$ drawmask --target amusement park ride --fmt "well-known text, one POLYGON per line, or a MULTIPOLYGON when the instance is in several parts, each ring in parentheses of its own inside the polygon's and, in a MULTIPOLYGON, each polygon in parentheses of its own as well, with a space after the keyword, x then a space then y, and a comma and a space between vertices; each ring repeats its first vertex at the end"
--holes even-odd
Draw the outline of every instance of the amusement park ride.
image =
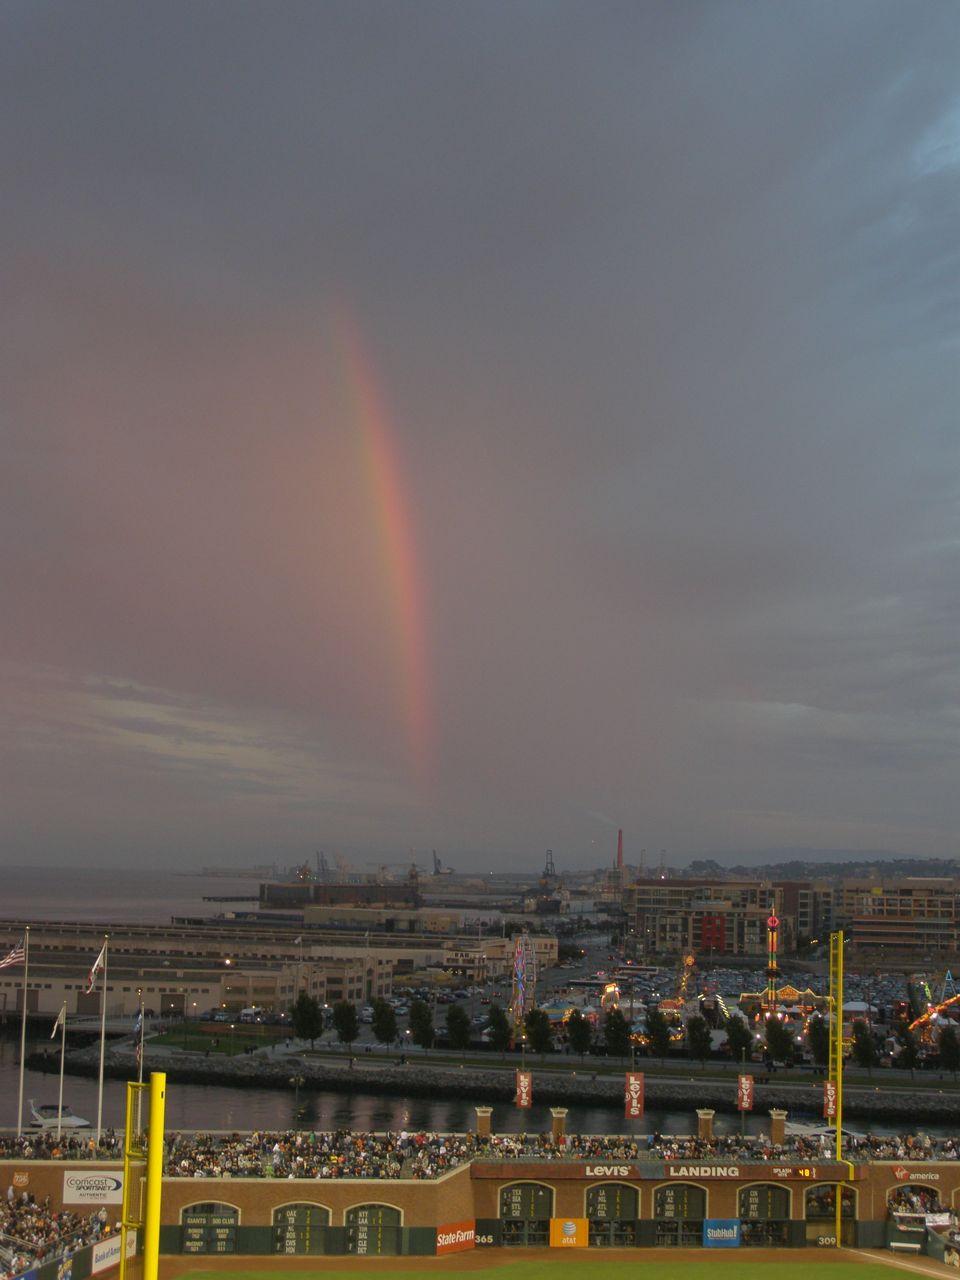
POLYGON ((960 995, 951 971, 947 970, 944 974, 935 980, 932 986, 923 975, 915 975, 910 984, 914 992, 921 992, 927 1002, 926 1007, 909 1024, 909 1030, 918 1035, 922 1044, 929 1045, 933 1043, 940 1024, 949 1021, 943 1016, 947 1010, 955 1010, 960 1014, 960 995))
POLYGON ((536 953, 530 936, 525 932, 518 937, 514 951, 511 1000, 510 1007, 514 1041, 519 1040, 523 1034, 526 1017, 536 1005, 537 965, 536 953))

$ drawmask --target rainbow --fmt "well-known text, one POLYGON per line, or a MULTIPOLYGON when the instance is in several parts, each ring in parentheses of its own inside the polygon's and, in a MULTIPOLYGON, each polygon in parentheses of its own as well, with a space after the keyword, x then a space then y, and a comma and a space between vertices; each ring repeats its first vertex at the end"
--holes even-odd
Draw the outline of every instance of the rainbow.
POLYGON ((388 411, 371 360, 357 324, 349 312, 339 308, 338 323, 353 417, 360 445, 361 463, 379 546, 389 614, 396 628, 398 663, 398 695, 407 746, 415 778, 422 791, 430 790, 436 774, 436 730, 429 671, 427 590, 418 553, 416 533, 405 489, 396 429, 388 411))

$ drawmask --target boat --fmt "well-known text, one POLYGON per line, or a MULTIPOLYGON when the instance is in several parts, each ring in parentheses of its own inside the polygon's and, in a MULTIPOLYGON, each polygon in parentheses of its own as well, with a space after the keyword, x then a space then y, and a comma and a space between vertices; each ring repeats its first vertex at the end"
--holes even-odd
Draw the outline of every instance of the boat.
POLYGON ((57 1104, 36 1104, 33 1099, 29 1099, 29 1106, 32 1117, 31 1126, 41 1130, 56 1130, 58 1126, 64 1129, 78 1129, 91 1127, 89 1121, 76 1115, 68 1105, 64 1104, 61 1111, 57 1104))

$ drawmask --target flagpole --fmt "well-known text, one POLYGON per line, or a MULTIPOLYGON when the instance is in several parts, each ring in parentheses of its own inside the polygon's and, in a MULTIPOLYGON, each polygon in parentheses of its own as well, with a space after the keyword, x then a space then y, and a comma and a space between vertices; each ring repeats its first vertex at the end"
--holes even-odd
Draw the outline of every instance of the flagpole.
POLYGON ((24 932, 24 970, 22 994, 21 1045, 19 1075, 18 1117, 17 1133, 18 1138, 22 1133, 25 1055, 27 1020, 28 987, 29 939, 30 929, 27 925, 24 932))
POLYGON ((63 1091, 64 1079, 65 1053, 66 1019, 67 1003, 65 999, 61 1011, 61 1052, 58 1106, 58 1117, 57 1136, 58 1142, 61 1138, 62 1126, 63 1091))
POLYGON ((107 992, 108 960, 108 944, 109 934, 104 934, 101 1012, 101 1030, 99 1068, 98 1103, 97 1120, 97 1145, 99 1146, 101 1139, 105 1049, 105 1035, 107 992))

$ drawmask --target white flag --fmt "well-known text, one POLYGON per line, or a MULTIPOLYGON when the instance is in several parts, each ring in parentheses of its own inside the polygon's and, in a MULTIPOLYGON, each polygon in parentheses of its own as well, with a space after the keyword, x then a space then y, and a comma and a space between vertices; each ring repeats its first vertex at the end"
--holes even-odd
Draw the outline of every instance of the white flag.
POLYGON ((302 936, 298 936, 298 937, 294 939, 294 943, 297 944, 302 943, 302 936))
POLYGON ((55 1037, 57 1032, 60 1027, 65 1025, 65 1021, 66 1005, 64 1004, 61 1009, 53 1026, 50 1037, 52 1039, 55 1037))
POLYGON ((97 975, 103 967, 106 949, 106 942, 105 942, 89 973, 85 994, 90 994, 95 986, 97 975))

